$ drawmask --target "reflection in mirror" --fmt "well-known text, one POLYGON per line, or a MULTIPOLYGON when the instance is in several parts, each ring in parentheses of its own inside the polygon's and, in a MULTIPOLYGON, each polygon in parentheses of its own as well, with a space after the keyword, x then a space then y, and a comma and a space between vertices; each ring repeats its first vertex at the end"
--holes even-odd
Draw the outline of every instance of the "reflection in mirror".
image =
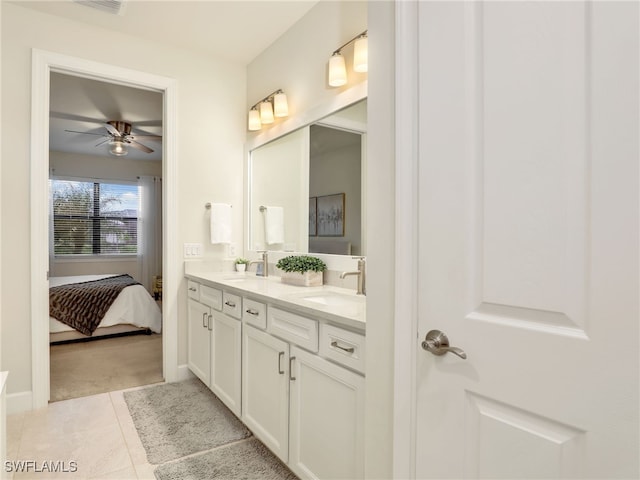
POLYGON ((308 252, 350 255, 361 255, 361 134, 322 125, 310 125, 309 184, 310 210, 308 252))
POLYGON ((351 255, 365 255, 364 219, 365 193, 362 187, 365 160, 364 149, 366 126, 366 99, 317 122, 282 136, 251 151, 249 174, 249 250, 291 251, 351 255))

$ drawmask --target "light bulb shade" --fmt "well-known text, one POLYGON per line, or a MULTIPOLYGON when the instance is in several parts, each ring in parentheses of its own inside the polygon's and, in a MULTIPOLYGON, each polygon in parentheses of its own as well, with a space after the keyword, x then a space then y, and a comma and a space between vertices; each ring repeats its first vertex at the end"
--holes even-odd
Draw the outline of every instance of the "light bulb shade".
POLYGON ((368 71, 368 39, 366 36, 362 36, 355 41, 354 47, 354 51, 353 70, 356 72, 363 73, 368 71))
POLYGON ((346 84, 347 80, 345 61, 343 56, 339 53, 335 53, 337 54, 332 55, 329 62, 329 85, 336 87, 341 86, 346 84))
POLYGON ((286 94, 282 92, 275 94, 273 98, 274 112, 275 117, 285 117, 289 114, 288 110, 288 106, 286 94))
POLYGON ((248 129, 251 131, 261 130, 262 124, 260 118, 260 112, 256 109, 254 108, 249 111, 248 124, 248 129))
POLYGON ((109 151, 112 155, 119 156, 124 156, 128 154, 128 151, 122 141, 113 139, 110 143, 110 146, 109 151))
POLYGON ((270 124, 274 122, 274 115, 273 108, 271 102, 267 101, 263 101, 260 105, 260 119, 262 124, 270 124))

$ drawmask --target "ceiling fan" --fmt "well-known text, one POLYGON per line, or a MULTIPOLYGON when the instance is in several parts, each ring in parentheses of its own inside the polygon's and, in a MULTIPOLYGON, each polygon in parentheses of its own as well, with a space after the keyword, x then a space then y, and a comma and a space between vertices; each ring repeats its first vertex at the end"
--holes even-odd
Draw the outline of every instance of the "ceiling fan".
POLYGON ((106 130, 106 133, 101 133, 83 132, 71 130, 65 130, 66 132, 100 136, 106 139, 96 144, 96 147, 102 145, 109 141, 109 153, 118 156, 123 156, 128 154, 127 147, 132 147, 147 153, 152 153, 154 150, 138 142, 138 140, 159 140, 163 137, 156 135, 139 135, 131 133, 132 126, 130 123, 122 121, 109 121, 103 124, 106 130))

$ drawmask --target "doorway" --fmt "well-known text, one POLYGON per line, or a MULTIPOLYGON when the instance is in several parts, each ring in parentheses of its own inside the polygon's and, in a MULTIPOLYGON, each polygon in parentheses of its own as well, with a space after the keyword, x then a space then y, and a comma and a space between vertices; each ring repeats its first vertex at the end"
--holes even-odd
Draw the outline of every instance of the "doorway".
POLYGON ((31 274, 32 370, 32 405, 34 409, 46 406, 50 397, 49 358, 49 308, 48 304, 49 276, 49 246, 46 240, 49 236, 49 123, 50 77, 53 72, 147 90, 159 92, 163 95, 162 132, 163 139, 162 196, 163 205, 162 224, 163 294, 162 309, 163 315, 162 368, 165 381, 169 382, 178 380, 177 355, 177 318, 176 307, 179 272, 177 266, 179 261, 175 253, 177 216, 175 208, 177 193, 175 140, 176 80, 73 57, 33 49, 32 101, 31 196, 31 251, 32 255, 31 274))
POLYGON ((153 283, 162 276, 162 129, 163 93, 55 72, 50 73, 49 134, 50 199, 49 266, 49 284, 61 293, 74 284, 101 286, 104 276, 126 276, 139 284, 125 288, 112 302, 95 330, 89 336, 76 330, 71 318, 80 319, 88 302, 75 303, 68 317, 61 312, 50 319, 50 402, 155 383, 162 381, 161 291, 153 283))

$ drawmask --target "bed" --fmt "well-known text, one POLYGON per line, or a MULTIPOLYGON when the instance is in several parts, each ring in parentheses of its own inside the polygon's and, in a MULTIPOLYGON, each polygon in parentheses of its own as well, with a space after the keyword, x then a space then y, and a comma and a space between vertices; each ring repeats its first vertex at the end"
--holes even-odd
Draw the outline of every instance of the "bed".
MULTIPOLYGON (((78 340, 117 334, 149 332, 161 333, 162 317, 160 308, 146 289, 140 283, 123 287, 106 311, 102 319, 95 330, 89 334, 82 333, 50 315, 50 342, 55 343, 63 341, 78 340)), ((51 292, 61 290, 53 287, 60 287, 64 285, 84 284, 85 282, 100 283, 99 281, 113 282, 114 278, 122 275, 83 275, 81 276, 53 277, 49 278, 50 286, 50 302, 52 302, 51 292)), ((51 303, 50 308, 54 310, 51 303)))

